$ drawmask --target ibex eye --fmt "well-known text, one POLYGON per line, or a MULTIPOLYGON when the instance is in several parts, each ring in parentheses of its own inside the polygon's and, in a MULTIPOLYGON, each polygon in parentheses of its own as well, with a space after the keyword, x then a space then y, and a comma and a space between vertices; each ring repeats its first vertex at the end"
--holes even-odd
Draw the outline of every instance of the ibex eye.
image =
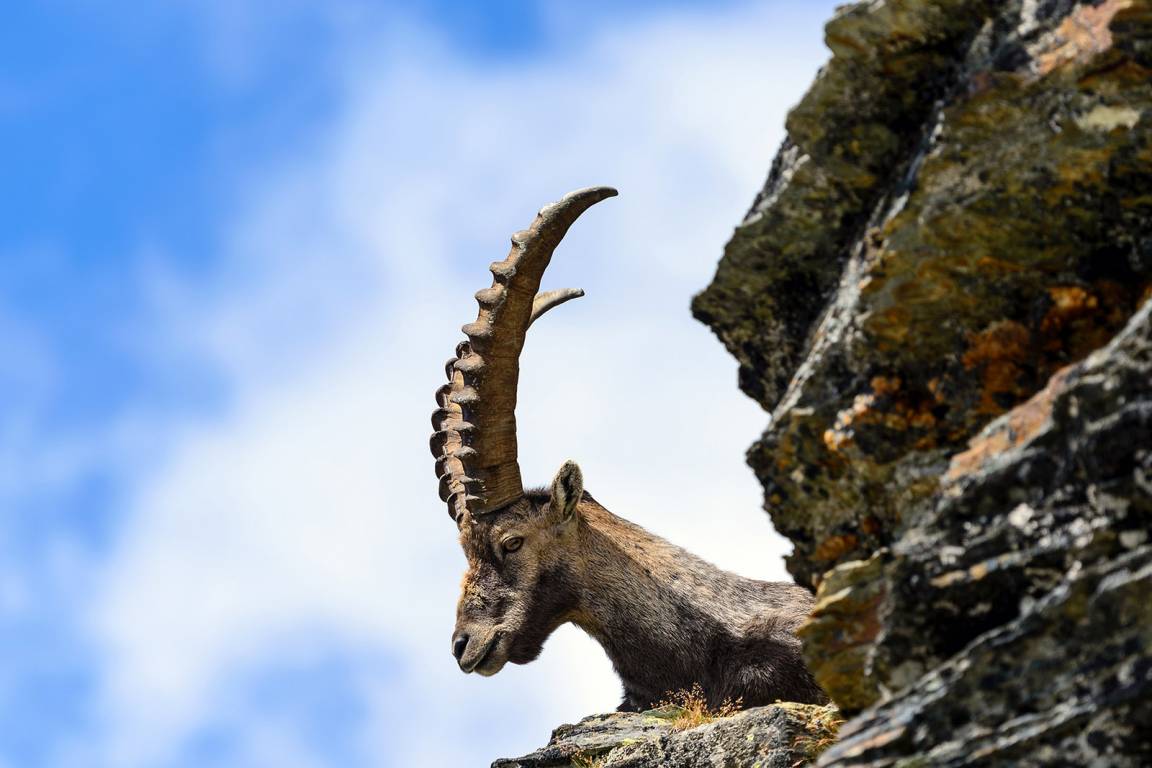
POLYGON ((513 552, 519 549, 523 543, 523 537, 509 537, 502 542, 502 545, 505 552, 513 552))

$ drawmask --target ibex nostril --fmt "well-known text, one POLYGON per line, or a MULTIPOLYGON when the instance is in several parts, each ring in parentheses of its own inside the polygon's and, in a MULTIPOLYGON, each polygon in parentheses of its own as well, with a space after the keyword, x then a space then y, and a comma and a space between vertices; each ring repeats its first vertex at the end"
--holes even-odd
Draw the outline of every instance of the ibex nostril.
POLYGON ((467 634, 461 633, 454 638, 453 642, 452 651, 455 658, 459 661, 462 657, 468 645, 469 637, 467 634))

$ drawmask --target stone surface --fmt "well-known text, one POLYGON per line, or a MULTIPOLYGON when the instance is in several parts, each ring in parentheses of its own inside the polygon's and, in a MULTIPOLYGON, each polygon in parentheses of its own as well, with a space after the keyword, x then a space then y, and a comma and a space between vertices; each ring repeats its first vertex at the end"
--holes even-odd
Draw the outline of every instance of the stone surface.
POLYGON ((1148 0, 1034 0, 964 3, 887 0, 843 8, 827 29, 833 59, 789 120, 789 136, 752 211, 729 244, 712 285, 694 303, 695 314, 710 325, 739 360, 743 389, 773 412, 770 427, 749 454, 773 522, 796 545, 788 566, 797 579, 817 587, 817 606, 802 633, 809 666, 843 711, 858 714, 823 761, 830 765, 1151 765, 1152 615, 1145 605, 1152 565, 1152 340, 1148 303, 1152 293, 1152 3, 1148 0))
POLYGON ((916 755, 931 755, 933 765, 1152 765, 1152 447, 1152 304, 1150 300, 1111 344, 1060 374, 1030 401, 987 427, 953 463, 933 511, 920 519, 895 546, 885 570, 884 620, 869 657, 870 676, 896 693, 845 726, 842 742, 827 754, 824 764, 842 766, 896 766, 916 755))
POLYGON ((1057 370, 1105 343, 1134 311, 1152 284, 1152 43, 1152 13, 1148 0, 973 2, 887 1, 849 5, 828 25, 827 40, 835 55, 788 121, 789 137, 748 217, 729 243, 714 281, 693 303, 694 313, 712 327, 741 363, 741 385, 773 413, 771 426, 749 455, 775 526, 796 544, 789 568, 801 582, 816 586, 824 572, 843 562, 865 560, 897 539, 906 523, 928 508, 949 458, 988 421, 1028 398, 1057 370))
POLYGON ((677 709, 669 708, 642 713, 617 713, 589 717, 574 725, 565 725, 556 730, 547 746, 522 758, 497 760, 492 768, 586 768, 690 768, 712 766, 719 768, 797 768, 810 762, 832 738, 840 721, 833 706, 784 704, 749 709, 693 728, 676 728, 677 709))
POLYGON ((870 3, 845 7, 827 27, 826 42, 835 54, 802 102, 788 116, 788 138, 777 157, 766 184, 728 246, 713 283, 693 301, 693 313, 712 328, 739 361, 741 388, 768 407, 782 395, 802 355, 806 335, 835 289, 851 243, 921 141, 919 130, 936 103, 952 86, 958 57, 983 22, 985 2, 947 0, 935 3, 870 3))
POLYGON ((806 662, 824 689, 836 692, 837 702, 845 712, 855 712, 876 701, 880 694, 876 677, 859 673, 869 665, 876 641, 882 628, 879 611, 888 595, 888 585, 883 577, 886 553, 879 552, 867 561, 852 561, 841 565, 826 573, 819 590, 816 605, 809 620, 798 632, 804 644, 806 662))

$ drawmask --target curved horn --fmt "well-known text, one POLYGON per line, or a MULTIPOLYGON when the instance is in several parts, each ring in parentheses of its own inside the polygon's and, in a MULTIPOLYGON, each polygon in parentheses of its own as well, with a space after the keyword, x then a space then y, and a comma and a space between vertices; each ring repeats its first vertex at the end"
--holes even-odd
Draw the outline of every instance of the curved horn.
POLYGON ((475 294, 480 308, 477 320, 461 328, 469 339, 458 346, 456 355, 446 366, 449 382, 437 391, 438 408, 432 418, 434 431, 431 442, 442 499, 448 503, 450 513, 458 522, 466 512, 475 515, 496 511, 524 495, 518 463, 515 414, 520 355, 530 323, 552 308, 584 294, 579 288, 538 293, 541 280, 554 251, 574 221, 589 207, 618 193, 610 187, 596 187, 575 191, 541 210, 529 229, 513 234, 511 251, 505 260, 491 264, 493 285, 475 294))
POLYGON ((583 289, 562 289, 540 293, 534 298, 529 322, 529 326, 545 313, 555 307, 568 301, 585 295, 583 289))

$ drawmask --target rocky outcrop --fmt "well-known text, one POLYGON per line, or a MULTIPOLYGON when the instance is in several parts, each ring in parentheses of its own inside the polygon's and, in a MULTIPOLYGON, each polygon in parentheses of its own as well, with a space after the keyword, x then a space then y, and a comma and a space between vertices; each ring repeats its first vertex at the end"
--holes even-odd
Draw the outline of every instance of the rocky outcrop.
POLYGON ((749 453, 773 523, 796 544, 788 566, 797 579, 818 588, 817 608, 802 632, 809 665, 850 720, 823 765, 1152 765, 1152 616, 1145 597, 1152 585, 1152 149, 1152 0, 1031 0, 965 3, 887 0, 843 9, 827 28, 833 59, 788 122, 789 136, 757 201, 729 244, 714 281, 692 306, 741 362, 741 386, 773 413, 769 429, 749 453))
POLYGON ((682 712, 673 706, 641 713, 617 713, 589 717, 574 725, 563 725, 555 731, 547 746, 522 758, 495 761, 493 768, 650 768, 694 768, 708 766, 759 766, 763 768, 792 768, 809 763, 832 741, 840 721, 834 707, 796 704, 784 704, 749 709, 734 715, 691 727, 684 727, 682 712))
POLYGON ((1152 500, 1152 305, 1150 301, 1110 345, 1057 376, 1029 402, 994 422, 952 461, 935 508, 917 521, 897 543, 884 570, 887 592, 882 629, 871 649, 869 675, 897 693, 845 726, 843 741, 828 754, 829 765, 892 766, 911 755, 931 754, 934 765, 1152 765, 1152 500))
POLYGON ((750 453, 776 527, 796 543, 789 569, 810 586, 838 564, 866 558, 895 541, 904 525, 927 508, 950 457, 986 422, 1028 398, 1057 370, 1107 342, 1144 298, 1152 273, 1152 199, 1148 195, 1152 126, 1152 14, 1147 0, 988 2, 892 0, 851 5, 829 24, 827 36, 835 55, 788 121, 789 137, 758 200, 726 249, 715 279, 692 306, 741 362, 741 386, 772 412, 772 426, 750 453))

